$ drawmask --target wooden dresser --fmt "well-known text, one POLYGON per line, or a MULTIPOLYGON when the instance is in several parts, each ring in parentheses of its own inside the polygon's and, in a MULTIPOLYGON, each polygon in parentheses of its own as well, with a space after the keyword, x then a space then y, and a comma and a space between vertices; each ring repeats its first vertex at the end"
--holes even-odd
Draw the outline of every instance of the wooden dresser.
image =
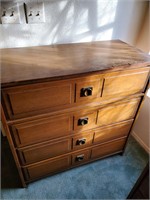
POLYGON ((119 153, 123 153, 128 137, 138 112, 145 93, 149 75, 150 65, 150 58, 145 54, 131 46, 119 40, 87 43, 24 48, 4 49, 0 51, 1 55, 2 91, 2 121, 19 173, 23 186, 42 177, 85 164, 104 157, 119 153))

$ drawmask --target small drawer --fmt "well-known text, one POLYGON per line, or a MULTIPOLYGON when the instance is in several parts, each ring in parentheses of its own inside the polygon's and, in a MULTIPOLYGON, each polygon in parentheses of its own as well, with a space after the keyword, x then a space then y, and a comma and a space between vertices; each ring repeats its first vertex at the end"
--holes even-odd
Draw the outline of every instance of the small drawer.
POLYGON ((122 139, 115 140, 115 141, 104 144, 98 146, 93 148, 92 151, 91 159, 93 159, 103 157, 108 155, 108 156, 115 153, 123 151, 126 141, 126 138, 120 138, 122 139))
POLYGON ((39 142, 47 141, 48 140, 58 138, 60 137, 69 135, 71 130, 72 130, 72 124, 73 118, 68 115, 56 115, 53 117, 49 117, 31 121, 32 122, 26 122, 14 125, 11 127, 12 131, 12 135, 14 140, 17 147, 21 147, 39 142))
POLYGON ((2 92, 5 103, 7 111, 7 115, 8 114, 10 119, 15 119, 23 117, 36 115, 40 113, 45 113, 51 111, 57 110, 58 109, 62 106, 66 106, 74 102, 74 90, 73 85, 71 82, 67 81, 54 81, 56 82, 44 83, 40 83, 23 86, 14 87, 6 89, 2 89, 4 90, 2 92))
POLYGON ((102 97, 101 96, 101 95, 103 79, 92 77, 88 77, 88 79, 85 79, 85 78, 81 81, 77 81, 76 84, 76 101, 77 103, 88 102, 96 98, 102 97))
POLYGON ((18 150, 18 154, 20 158, 22 164, 24 165, 40 161, 46 159, 63 154, 68 152, 71 151, 71 139, 64 139, 64 140, 53 142, 45 143, 41 145, 32 145, 32 147, 24 148, 18 150))
POLYGON ((116 94, 118 96, 125 96, 137 93, 143 92, 148 78, 149 70, 150 69, 144 68, 140 69, 136 69, 128 71, 122 72, 114 72, 107 75, 105 77, 103 92, 102 97, 110 97, 114 96, 115 98, 116 94))
POLYGON ((132 99, 115 103, 110 104, 112 105, 108 105, 105 107, 101 108, 98 112, 98 117, 97 124, 100 126, 107 125, 123 121, 127 120, 132 119, 134 118, 139 104, 140 102, 140 98, 134 98, 136 99, 132 99))
POLYGON ((80 135, 73 137, 73 148, 74 150, 83 148, 92 144, 93 138, 94 131, 93 133, 93 131, 89 132, 91 131, 85 133, 81 133, 80 135))
POLYGON ((109 141, 115 139, 126 136, 129 134, 130 129, 133 122, 133 120, 129 120, 129 121, 124 122, 114 125, 102 127, 103 128, 97 129, 95 130, 94 139, 94 143, 101 143, 109 141))
POLYGON ((93 112, 80 114, 80 113, 75 114, 74 117, 74 130, 76 131, 83 130, 87 130, 92 128, 96 126, 96 119, 97 113, 98 112, 94 111, 93 112))
POLYGON ((90 158, 90 154, 91 150, 83 150, 85 151, 80 151, 76 153, 72 154, 72 165, 77 165, 81 163, 83 163, 89 160, 90 158))
POLYGON ((30 166, 22 168, 25 175, 25 179, 28 181, 29 180, 36 179, 46 175, 50 175, 57 172, 62 171, 69 168, 71 165, 71 156, 67 155, 69 156, 64 156, 60 158, 51 159, 41 162, 37 164, 30 165, 30 166))

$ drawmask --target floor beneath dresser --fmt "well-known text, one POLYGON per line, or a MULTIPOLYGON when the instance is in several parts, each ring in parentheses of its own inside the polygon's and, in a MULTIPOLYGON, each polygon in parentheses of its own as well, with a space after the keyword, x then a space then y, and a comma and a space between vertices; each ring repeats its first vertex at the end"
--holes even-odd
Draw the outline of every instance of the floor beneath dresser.
POLYGON ((49 177, 42 179, 28 185, 28 188, 24 189, 20 188, 20 183, 17 171, 14 162, 12 158, 11 153, 6 140, 2 138, 2 179, 1 184, 2 188, 1 193, 1 199, 125 199, 143 170, 147 163, 149 158, 148 154, 143 150, 141 146, 131 137, 130 137, 124 156, 117 155, 97 161, 87 165, 83 166, 49 177))

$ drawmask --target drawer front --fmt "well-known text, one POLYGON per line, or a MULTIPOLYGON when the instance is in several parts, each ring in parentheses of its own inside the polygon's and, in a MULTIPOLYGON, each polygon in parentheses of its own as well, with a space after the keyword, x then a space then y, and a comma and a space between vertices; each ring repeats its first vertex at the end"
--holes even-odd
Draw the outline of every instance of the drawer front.
POLYGON ((35 120, 31 122, 27 122, 15 125, 12 126, 13 135, 14 141, 15 139, 16 146, 20 147, 23 146, 37 143, 38 142, 46 141, 50 139, 58 138, 67 135, 69 135, 69 133, 72 129, 72 121, 73 121, 72 117, 65 115, 58 115, 58 116, 46 118, 39 120, 35 120))
POLYGON ((76 153, 72 154, 72 165, 77 165, 85 162, 89 160, 90 158, 90 156, 91 150, 82 150, 84 151, 80 151, 76 153))
POLYGON ((118 122, 125 121, 123 120, 133 119, 136 113, 140 100, 140 98, 135 98, 137 99, 132 99, 128 101, 121 102, 112 104, 113 105, 107 105, 109 106, 100 109, 98 113, 98 119, 97 124, 100 126, 104 125, 111 124, 118 122))
POLYGON ((94 136, 94 144, 97 143, 101 143, 109 141, 115 139, 126 136, 129 134, 130 129, 133 122, 133 120, 129 120, 131 121, 124 122, 116 125, 104 127, 96 130, 94 136))
POLYGON ((18 118, 24 116, 28 116, 40 113, 44 113, 48 111, 47 110, 51 111, 52 110, 56 110, 57 107, 63 106, 71 104, 74 100, 74 96, 73 85, 69 82, 65 81, 61 82, 62 81, 53 83, 33 84, 33 85, 15 87, 3 90, 3 95, 5 102, 7 111, 10 118, 18 118))
POLYGON ((93 128, 96 126, 96 119, 97 113, 95 110, 94 112, 86 113, 82 114, 78 113, 74 115, 74 129, 75 131, 86 130, 93 128))
POLYGON ((150 70, 144 69, 141 69, 137 70, 131 70, 127 72, 113 73, 109 76, 108 77, 106 76, 105 78, 103 92, 102 97, 107 97, 125 95, 129 95, 134 94, 139 92, 143 92, 148 77, 149 71, 150 70))
POLYGON ((86 79, 85 81, 84 79, 81 81, 76 82, 76 102, 80 103, 83 102, 88 102, 96 98, 102 97, 101 96, 101 95, 103 79, 97 78, 97 79, 92 78, 92 80, 89 80, 91 78, 89 76, 87 81, 86 79))
POLYGON ((70 157, 72 156, 65 156, 60 158, 54 159, 50 159, 52 160, 45 161, 39 164, 35 164, 31 166, 24 168, 23 169, 25 176, 26 180, 35 179, 39 178, 46 175, 55 173, 61 171, 62 171, 70 167, 71 163, 71 159, 70 157))
POLYGON ((92 151, 91 159, 92 157, 92 159, 101 157, 111 154, 116 153, 122 151, 123 151, 124 145, 125 147, 126 139, 127 138, 122 138, 124 139, 115 140, 117 141, 110 142, 106 144, 103 144, 93 148, 92 151))
POLYGON ((66 140, 58 141, 53 143, 49 143, 41 145, 36 146, 34 145, 35 147, 32 146, 32 149, 31 147, 29 148, 20 149, 18 152, 18 154, 23 165, 32 163, 40 161, 46 159, 63 154, 68 152, 71 151, 71 139, 64 139, 66 140))
POLYGON ((80 135, 73 137, 73 148, 74 150, 83 148, 92 144, 94 132, 92 131, 88 131, 90 132, 82 133, 80 135))

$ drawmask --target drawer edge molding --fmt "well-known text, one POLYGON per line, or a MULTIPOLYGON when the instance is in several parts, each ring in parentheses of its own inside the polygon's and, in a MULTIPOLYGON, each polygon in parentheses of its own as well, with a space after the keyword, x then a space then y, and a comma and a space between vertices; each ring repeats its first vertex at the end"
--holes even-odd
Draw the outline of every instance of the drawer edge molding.
POLYGON ((52 83, 45 83, 29 85, 12 87, 3 89, 2 92, 2 96, 4 100, 7 113, 9 117, 9 119, 16 119, 21 117, 36 115, 41 113, 45 113, 48 110, 56 111, 58 106, 58 108, 73 104, 74 102, 74 85, 72 81, 64 80, 66 81, 60 81, 52 83), (63 94, 64 91, 64 96, 63 94))
POLYGON ((15 143, 17 147, 21 147, 37 143, 38 142, 46 141, 52 139, 56 139, 54 138, 70 135, 72 128, 73 119, 71 115, 57 115, 59 116, 44 118, 40 120, 39 119, 37 120, 29 121, 22 123, 10 126, 11 133, 13 137, 15 143), (45 134, 43 136, 43 130, 45 134), (58 125, 59 122, 59 127, 58 125))
POLYGON ((41 177, 45 175, 49 175, 56 172, 64 170, 70 167, 71 163, 71 156, 67 156, 65 155, 60 158, 56 158, 49 160, 44 161, 43 163, 37 164, 37 163, 31 166, 22 167, 23 171, 25 174, 25 179, 28 180, 33 178, 37 178, 41 177), (39 171, 40 168, 40 175, 37 175, 39 171), (63 162, 64 161, 66 162, 63 162))
POLYGON ((26 148, 17 149, 18 156, 20 159, 21 165, 26 165, 38 162, 39 161, 40 161, 55 157, 62 155, 71 151, 71 138, 65 138, 67 139, 59 140, 58 140, 54 142, 50 142, 43 145, 39 145, 33 148, 30 147, 26 148))

